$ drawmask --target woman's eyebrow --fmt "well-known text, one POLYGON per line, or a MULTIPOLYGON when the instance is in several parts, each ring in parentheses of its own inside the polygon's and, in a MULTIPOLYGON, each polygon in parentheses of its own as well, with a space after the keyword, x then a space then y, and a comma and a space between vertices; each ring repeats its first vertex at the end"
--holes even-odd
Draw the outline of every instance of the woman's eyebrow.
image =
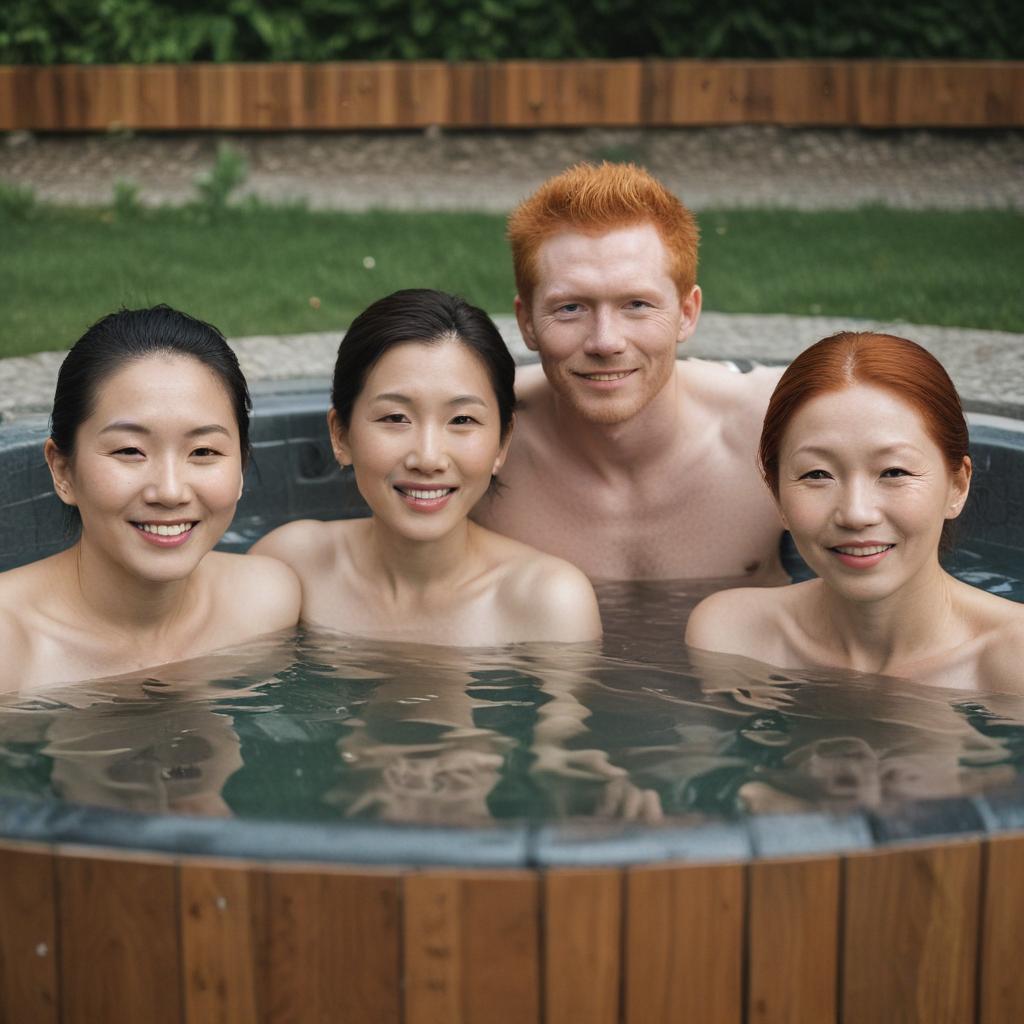
MULTIPOLYGON (((152 435, 152 430, 140 424, 130 421, 115 421, 102 429, 99 434, 118 431, 136 433, 144 435, 152 435)), ((188 430, 185 436, 190 437, 200 436, 213 433, 218 433, 230 436, 230 430, 219 424, 208 424, 188 430)))

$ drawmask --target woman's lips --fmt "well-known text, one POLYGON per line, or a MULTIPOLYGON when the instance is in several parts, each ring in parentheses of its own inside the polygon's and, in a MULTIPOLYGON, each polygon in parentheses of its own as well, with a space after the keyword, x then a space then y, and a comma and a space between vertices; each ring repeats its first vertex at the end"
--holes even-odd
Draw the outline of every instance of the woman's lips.
POLYGON ((198 521, 190 521, 171 523, 134 522, 130 525, 149 543, 162 548, 171 548, 180 546, 187 543, 198 521))
POLYGON ((404 484, 397 484, 393 487, 407 506, 419 512, 432 512, 443 509, 458 488, 452 487, 416 487, 404 484))
POLYGON ((876 543, 868 544, 853 544, 833 546, 829 549, 841 563, 850 568, 857 569, 869 569, 881 562, 896 545, 890 544, 876 543))

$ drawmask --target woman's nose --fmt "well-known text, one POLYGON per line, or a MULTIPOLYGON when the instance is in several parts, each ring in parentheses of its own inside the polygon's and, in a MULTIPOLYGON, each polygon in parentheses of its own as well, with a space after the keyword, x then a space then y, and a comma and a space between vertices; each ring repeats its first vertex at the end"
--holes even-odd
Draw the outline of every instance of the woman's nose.
POLYGON ((187 503, 192 497, 191 489, 182 466, 174 459, 154 461, 152 477, 143 496, 146 501, 170 507, 187 503))
POLYGON ((447 469, 449 465, 449 461, 443 445, 443 439, 439 430, 431 427, 427 427, 417 431, 405 461, 406 468, 415 469, 423 473, 432 473, 441 472, 447 469))
POLYGON ((853 481, 840 488, 835 514, 838 524, 850 529, 859 529, 878 523, 880 516, 876 495, 873 487, 866 481, 853 481))

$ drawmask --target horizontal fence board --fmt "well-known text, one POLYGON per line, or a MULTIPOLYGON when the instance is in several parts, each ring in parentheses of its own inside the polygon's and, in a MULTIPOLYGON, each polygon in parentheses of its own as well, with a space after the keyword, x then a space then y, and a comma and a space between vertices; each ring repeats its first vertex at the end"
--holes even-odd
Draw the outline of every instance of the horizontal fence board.
POLYGON ((485 62, 398 61, 322 63, 0 66, 0 130, 68 131, 149 130, 273 131, 302 130, 412 129, 433 125, 461 128, 545 128, 587 126, 676 126, 750 123, 882 127, 1007 127, 1024 125, 1024 62, 856 61, 827 60, 722 61, 652 60, 507 61, 485 62))
POLYGON ((19 850, 0 848, 0 1022, 14 1024, 57 1024, 59 1017, 58 994, 56 918, 53 856, 49 850, 28 848, 19 850))
POLYGON ((887 1020, 916 1024, 974 1024, 979 919, 981 850, 978 841, 851 855, 845 863, 842 1024, 872 1024, 887 1020))

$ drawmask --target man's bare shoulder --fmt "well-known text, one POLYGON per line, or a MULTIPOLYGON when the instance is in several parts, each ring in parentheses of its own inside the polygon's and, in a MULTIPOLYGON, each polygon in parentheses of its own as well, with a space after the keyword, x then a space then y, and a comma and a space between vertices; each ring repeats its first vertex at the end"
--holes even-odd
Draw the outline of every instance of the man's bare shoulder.
POLYGON ((679 363, 678 372, 682 386, 682 401, 695 402, 704 408, 706 413, 719 419, 723 425, 723 435, 746 447, 759 437, 768 403, 782 372, 781 368, 757 367, 746 373, 739 372, 725 364, 702 360, 686 360, 679 363))

